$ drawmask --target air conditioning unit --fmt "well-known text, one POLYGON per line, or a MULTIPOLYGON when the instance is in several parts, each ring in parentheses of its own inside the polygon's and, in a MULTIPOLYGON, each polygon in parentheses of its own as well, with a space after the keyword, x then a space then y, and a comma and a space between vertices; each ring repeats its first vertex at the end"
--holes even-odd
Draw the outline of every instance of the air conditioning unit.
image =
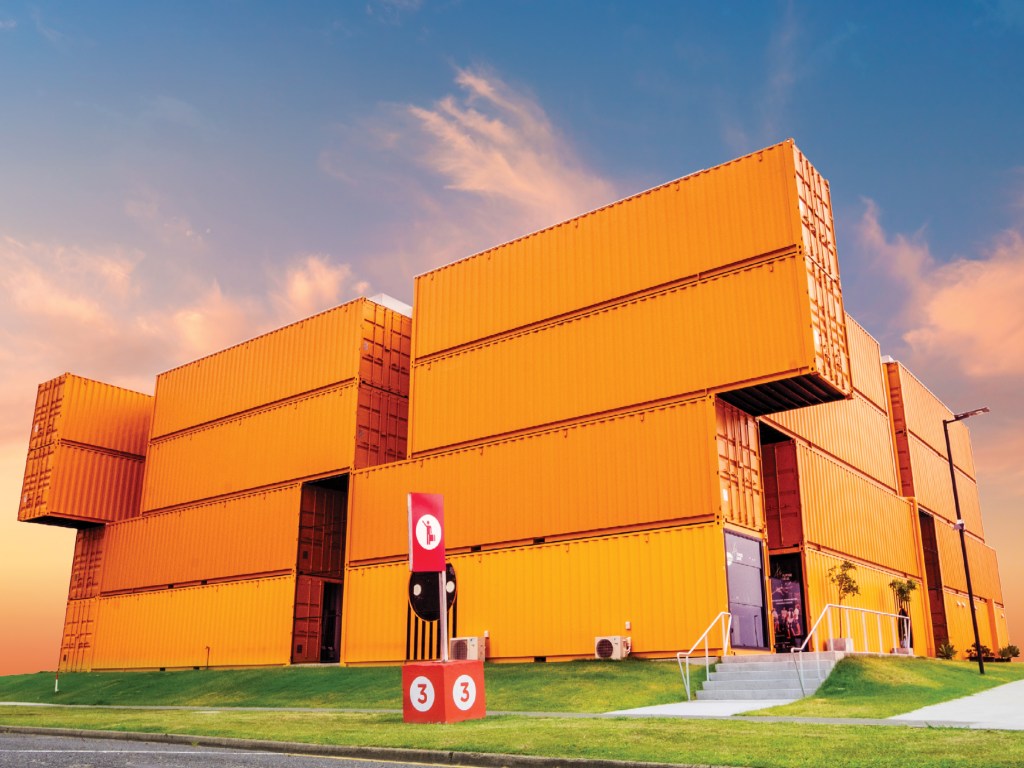
POLYGON ((621 660, 626 658, 631 652, 631 637, 615 636, 600 636, 595 638, 595 658, 605 660, 621 660))
POLYGON ((449 658, 453 660, 484 660, 486 655, 486 639, 483 637, 456 637, 449 640, 449 658))

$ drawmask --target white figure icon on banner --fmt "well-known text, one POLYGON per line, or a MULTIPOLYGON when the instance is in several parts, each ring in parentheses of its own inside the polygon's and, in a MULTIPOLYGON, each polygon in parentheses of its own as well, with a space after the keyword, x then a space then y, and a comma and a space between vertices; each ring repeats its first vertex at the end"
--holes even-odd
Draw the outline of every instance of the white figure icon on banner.
POLYGON ((439 521, 433 515, 425 514, 418 521, 416 527, 416 537, 419 544, 424 550, 433 550, 439 545, 441 538, 440 534, 441 528, 439 521))

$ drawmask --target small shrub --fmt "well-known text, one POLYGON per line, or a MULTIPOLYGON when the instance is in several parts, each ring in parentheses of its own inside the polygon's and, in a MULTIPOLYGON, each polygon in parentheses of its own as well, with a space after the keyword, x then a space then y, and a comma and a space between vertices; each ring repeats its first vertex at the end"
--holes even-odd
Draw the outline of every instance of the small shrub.
MULTIPOLYGON (((972 660, 977 660, 978 656, 977 644, 973 643, 971 645, 967 650, 968 658, 972 660)), ((981 644, 980 649, 982 659, 991 658, 991 650, 987 645, 981 644)))
POLYGON ((957 650, 953 645, 948 642, 944 642, 938 646, 936 653, 939 659, 951 660, 955 658, 957 650))
POLYGON ((1012 658, 1020 657, 1020 649, 1015 645, 1010 644, 998 650, 1000 658, 1008 661, 1012 658))

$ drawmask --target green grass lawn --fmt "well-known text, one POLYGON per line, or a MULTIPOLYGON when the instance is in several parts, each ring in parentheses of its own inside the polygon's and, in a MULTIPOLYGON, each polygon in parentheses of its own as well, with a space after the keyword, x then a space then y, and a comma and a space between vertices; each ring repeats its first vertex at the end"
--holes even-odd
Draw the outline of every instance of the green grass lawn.
POLYGON ((779 715, 811 717, 885 718, 981 691, 1001 684, 1024 679, 1024 664, 991 663, 985 666, 986 675, 979 675, 977 664, 963 661, 944 661, 924 658, 904 659, 877 657, 851 657, 842 661, 814 696, 786 705, 750 713, 757 715, 779 715))
POLYGON ((819 767, 842 768, 997 768, 1024 765, 1024 733, 866 726, 837 726, 721 720, 528 718, 521 716, 497 716, 451 725, 406 725, 398 714, 366 714, 319 712, 187 711, 0 707, 0 724, 60 727, 268 739, 323 744, 379 746, 602 759, 779 768, 819 767))
MULTIPOLYGON (((156 705, 307 707, 401 709, 401 667, 293 667, 246 670, 194 670, 170 672, 74 673, 60 676, 60 694, 53 694, 53 673, 0 677, 0 701, 46 703, 137 706, 156 705)), ((680 701, 685 693, 676 663, 628 660, 620 663, 585 661, 545 664, 486 664, 486 694, 489 711, 600 712, 680 701)), ((704 680, 703 667, 693 673, 698 683, 704 680)))

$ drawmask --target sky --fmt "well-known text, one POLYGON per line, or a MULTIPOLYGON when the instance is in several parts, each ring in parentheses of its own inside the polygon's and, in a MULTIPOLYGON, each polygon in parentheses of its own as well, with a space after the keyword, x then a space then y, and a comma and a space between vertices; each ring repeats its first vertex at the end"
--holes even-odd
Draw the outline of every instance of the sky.
POLYGON ((0 674, 52 669, 57 662, 74 531, 15 522, 36 386, 66 371, 151 393, 156 373, 357 296, 385 292, 411 304, 414 275, 667 181, 791 137, 831 184, 846 309, 956 412, 987 405, 993 412, 971 421, 987 538, 998 550, 1012 640, 1024 644, 1024 397, 1024 0, 933 2, 508 2, 500 0, 362 0, 355 2, 22 3, 0 0, 0 505, 0 674))

